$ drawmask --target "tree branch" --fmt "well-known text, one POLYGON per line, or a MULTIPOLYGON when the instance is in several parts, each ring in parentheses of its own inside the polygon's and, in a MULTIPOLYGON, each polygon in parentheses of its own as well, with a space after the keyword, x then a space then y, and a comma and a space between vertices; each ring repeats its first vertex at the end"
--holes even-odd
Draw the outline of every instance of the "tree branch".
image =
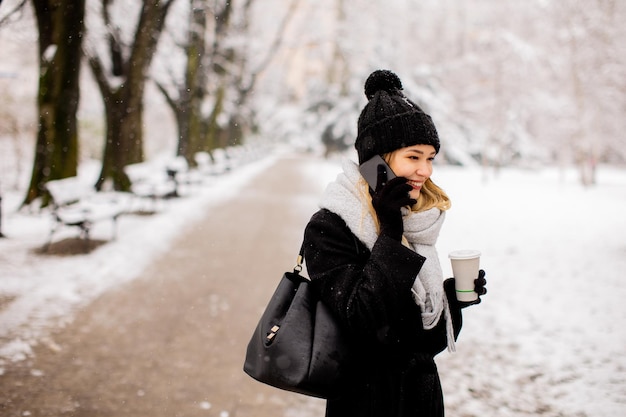
POLYGON ((84 50, 83 52, 88 61, 90 67, 103 97, 107 98, 110 96, 110 92, 111 88, 106 75, 102 62, 98 56, 89 52, 84 50))
POLYGON ((163 84, 158 81, 154 80, 155 84, 159 91, 162 93, 170 107, 175 110, 178 109, 179 104, 179 100, 174 99, 169 93, 163 84))
MULTIPOLYGON (((9 20, 12 16, 14 14, 21 10, 27 1, 28 0, 23 0, 19 3, 11 10, 1 19, 0 20, 0 26, 2 25, 9 20)), ((1 2, 3 0, 0 0, 0 4, 1 2)))
POLYGON ((273 42, 272 43, 265 57, 257 67, 257 68, 251 71, 250 82, 248 86, 243 89, 246 95, 254 86, 259 75, 267 68, 278 51, 284 40, 284 34, 297 8, 298 0, 293 0, 290 4, 286 14, 282 20, 273 42))

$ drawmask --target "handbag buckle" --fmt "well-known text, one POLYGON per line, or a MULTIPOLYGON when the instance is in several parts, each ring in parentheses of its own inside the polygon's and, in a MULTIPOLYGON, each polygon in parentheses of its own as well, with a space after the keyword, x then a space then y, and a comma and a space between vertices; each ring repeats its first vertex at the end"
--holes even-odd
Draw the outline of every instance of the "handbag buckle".
POLYGON ((294 271, 297 272, 301 272, 303 268, 302 266, 303 260, 303 256, 301 255, 300 254, 297 258, 297 262, 295 266, 294 267, 294 271))
POLYGON ((266 337, 266 343, 271 343, 273 339, 276 335, 278 331, 280 328, 280 326, 276 325, 274 325, 270 330, 270 331, 266 337))

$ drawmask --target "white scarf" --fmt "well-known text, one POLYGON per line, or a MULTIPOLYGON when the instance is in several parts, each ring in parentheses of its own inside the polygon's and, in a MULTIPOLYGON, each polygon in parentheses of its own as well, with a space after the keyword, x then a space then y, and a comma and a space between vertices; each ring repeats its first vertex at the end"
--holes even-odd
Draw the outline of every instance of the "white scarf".
MULTIPOLYGON (((408 242, 408 247, 426 258, 414 282, 411 290, 415 301, 421 310, 423 326, 427 330, 436 326, 443 314, 446 321, 448 351, 455 351, 453 328, 448 302, 443 287, 443 275, 435 245, 446 214, 435 207, 424 212, 412 212, 403 208, 404 236, 408 242)), ((372 217, 369 207, 369 202, 363 193, 361 185, 362 177, 355 162, 345 159, 343 163, 343 172, 338 175, 335 182, 329 184, 322 197, 320 207, 327 209, 341 217, 346 223, 352 232, 360 240, 371 250, 378 238, 376 220, 372 217)))

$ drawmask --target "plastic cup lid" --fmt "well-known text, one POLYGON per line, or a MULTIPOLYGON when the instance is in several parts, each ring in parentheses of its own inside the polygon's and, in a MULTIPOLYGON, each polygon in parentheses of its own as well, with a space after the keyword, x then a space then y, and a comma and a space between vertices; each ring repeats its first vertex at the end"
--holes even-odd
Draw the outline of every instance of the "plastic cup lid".
POLYGON ((448 257, 451 259, 471 259, 476 258, 481 256, 481 252, 477 250, 457 250, 449 253, 448 257))

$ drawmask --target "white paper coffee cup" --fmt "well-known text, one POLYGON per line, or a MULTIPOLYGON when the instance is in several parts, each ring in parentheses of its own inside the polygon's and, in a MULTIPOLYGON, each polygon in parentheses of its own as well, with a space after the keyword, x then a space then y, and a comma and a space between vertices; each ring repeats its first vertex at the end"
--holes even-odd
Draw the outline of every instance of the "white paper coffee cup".
POLYGON ((457 300, 462 301, 477 301, 478 295, 474 290, 474 282, 478 277, 480 256, 481 252, 477 250, 457 250, 449 253, 448 257, 451 261, 452 270, 455 281, 455 287, 457 300))

